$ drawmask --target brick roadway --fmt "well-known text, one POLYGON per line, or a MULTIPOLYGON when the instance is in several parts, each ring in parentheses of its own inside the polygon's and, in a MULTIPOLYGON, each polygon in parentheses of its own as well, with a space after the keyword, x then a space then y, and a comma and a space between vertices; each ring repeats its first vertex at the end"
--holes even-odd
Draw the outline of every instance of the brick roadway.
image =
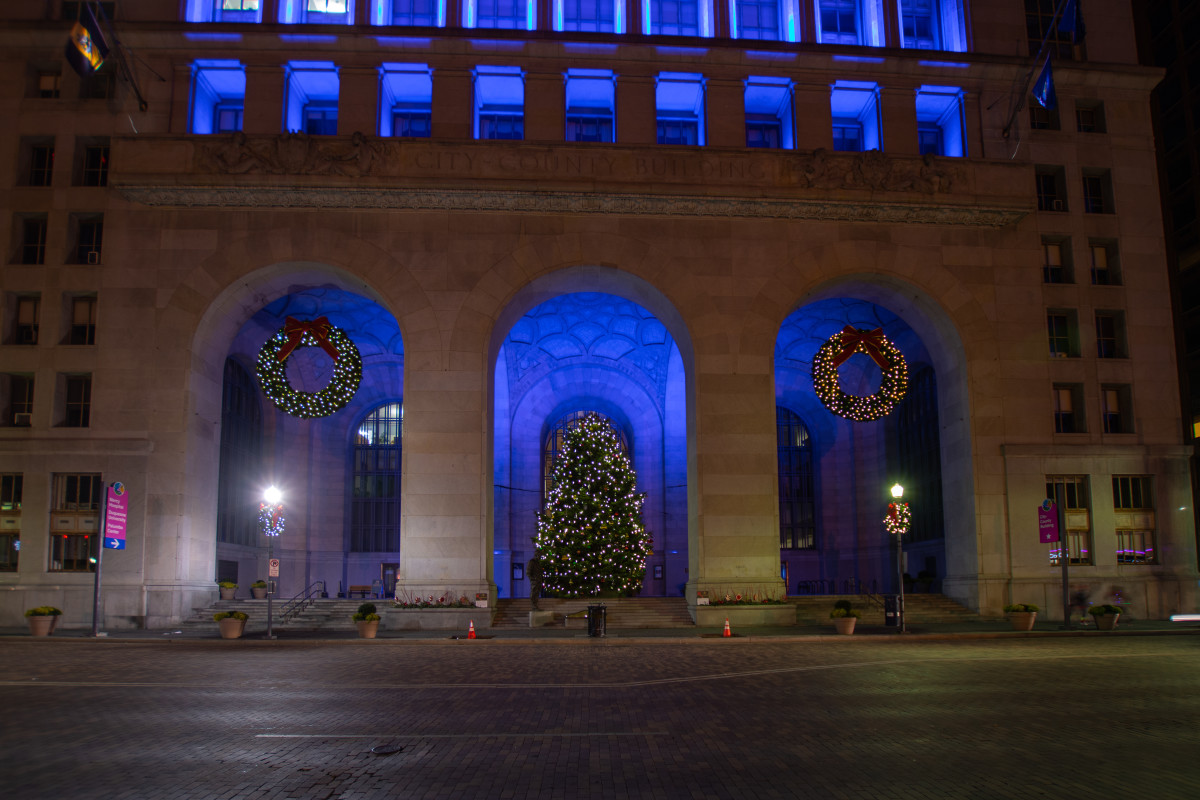
POLYGON ((1200 636, 911 641, 880 637, 822 642, 650 641, 206 642, 0 641, 0 797, 9 798, 772 798, 1200 798, 1200 636))

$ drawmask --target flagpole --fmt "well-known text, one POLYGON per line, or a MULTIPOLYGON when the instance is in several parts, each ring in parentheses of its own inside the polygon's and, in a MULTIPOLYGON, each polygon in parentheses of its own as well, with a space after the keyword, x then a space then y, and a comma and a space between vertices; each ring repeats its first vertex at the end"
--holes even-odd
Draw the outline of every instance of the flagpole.
POLYGON ((1059 0, 1052 19, 1047 27, 1038 52, 1033 60, 1033 64, 1023 77, 1021 91, 1015 104, 1010 113, 1002 130, 1002 138, 1008 139, 1017 116, 1024 107, 1029 88, 1029 83, 1039 63, 1043 63, 1048 56, 1046 52, 1048 43, 1052 32, 1058 29, 1058 23, 1066 6, 1072 0, 1059 0))

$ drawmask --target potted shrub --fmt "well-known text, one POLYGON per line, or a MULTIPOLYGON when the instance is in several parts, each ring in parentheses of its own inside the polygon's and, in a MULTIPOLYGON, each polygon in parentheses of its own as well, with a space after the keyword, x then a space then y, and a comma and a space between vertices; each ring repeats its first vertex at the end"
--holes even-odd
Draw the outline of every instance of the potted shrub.
POLYGON ((235 582, 229 581, 218 581, 217 584, 219 588, 221 600, 231 600, 235 599, 235 593, 238 586, 235 582))
POLYGON ((261 600, 266 598, 268 586, 267 582, 262 580, 257 580, 251 584, 252 598, 261 600))
POLYGON ((1015 603, 1004 606, 1004 610, 1014 631, 1028 631, 1032 630, 1039 609, 1038 605, 1030 604, 1015 603))
POLYGON ((837 635, 849 635, 853 633, 860 613, 854 609, 850 601, 844 600, 838 600, 830 614, 830 617, 833 621, 837 635))
POLYGON ((360 638, 376 639, 380 619, 380 615, 376 612, 376 606, 371 603, 363 603, 358 608, 353 617, 360 638))
POLYGON ((55 628, 59 617, 63 612, 54 606, 41 606, 29 609, 24 612, 28 622, 31 635, 36 637, 49 636, 55 628))
POLYGON ((1088 612, 1092 615, 1098 630, 1112 630, 1116 627, 1121 611, 1120 607, 1110 604, 1095 604, 1089 607, 1088 612))
POLYGON ((240 611, 224 611, 214 614, 213 619, 218 622, 220 635, 224 639, 236 639, 242 636, 248 615, 240 611))

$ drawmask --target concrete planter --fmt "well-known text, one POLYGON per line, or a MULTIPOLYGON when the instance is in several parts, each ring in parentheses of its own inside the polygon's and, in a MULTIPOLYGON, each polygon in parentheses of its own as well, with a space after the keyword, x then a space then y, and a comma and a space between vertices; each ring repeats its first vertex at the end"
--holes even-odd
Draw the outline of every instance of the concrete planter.
POLYGON ((30 634, 35 637, 43 637, 51 635, 57 623, 58 615, 52 615, 50 616, 31 616, 26 618, 29 626, 30 634))
POLYGON ((221 600, 235 600, 236 587, 232 588, 219 587, 220 597, 221 600))
POLYGON ((1114 630, 1117 626, 1120 614, 1108 614, 1106 615, 1094 615, 1093 618, 1096 624, 1098 630, 1107 631, 1114 630))
POLYGON ((240 638, 243 634, 247 620, 244 620, 228 617, 217 621, 221 638, 226 639, 233 639, 240 638))
POLYGON ((380 620, 359 620, 355 622, 358 632, 359 638, 370 639, 376 639, 380 620))
POLYGON ((266 598, 267 594, 267 587, 252 587, 251 591, 253 599, 261 600, 266 598))
POLYGON ((1027 612, 1011 612, 1007 615, 1014 631, 1028 631, 1032 630, 1037 616, 1037 612, 1027 612))
POLYGON ((466 632, 473 621, 476 630, 491 628, 493 609, 467 608, 456 608, 400 609, 390 608, 380 610, 380 614, 386 621, 388 630, 441 630, 466 632))
POLYGON ((841 617, 832 619, 836 633, 840 635, 850 635, 854 632, 857 621, 857 617, 841 617))
POLYGON ((796 623, 796 607, 789 604, 780 605, 720 605, 696 606, 690 609, 697 627, 723 627, 725 621, 728 617, 732 631, 736 631, 738 627, 794 627, 796 623))

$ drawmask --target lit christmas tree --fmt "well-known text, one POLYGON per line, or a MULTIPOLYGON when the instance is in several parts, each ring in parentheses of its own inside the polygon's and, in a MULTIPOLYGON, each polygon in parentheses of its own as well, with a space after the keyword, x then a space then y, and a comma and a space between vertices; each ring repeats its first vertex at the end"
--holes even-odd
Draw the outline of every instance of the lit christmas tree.
POLYGON ((538 531, 533 541, 543 569, 542 588, 548 595, 562 597, 594 597, 602 593, 633 594, 640 590, 644 578, 646 560, 652 550, 652 536, 644 527, 641 512, 644 495, 635 492, 636 476, 615 431, 603 417, 591 414, 578 421, 567 433, 563 447, 552 468, 551 487, 545 508, 538 513, 538 531))

